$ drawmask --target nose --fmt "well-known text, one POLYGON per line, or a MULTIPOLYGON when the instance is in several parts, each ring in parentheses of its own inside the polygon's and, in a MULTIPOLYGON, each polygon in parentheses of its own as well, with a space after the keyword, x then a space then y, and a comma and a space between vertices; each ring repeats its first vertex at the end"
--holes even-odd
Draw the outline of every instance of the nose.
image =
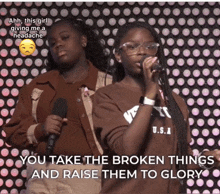
POLYGON ((55 44, 55 48, 57 48, 63 45, 62 40, 58 39, 55 44))
POLYGON ((138 54, 145 55, 147 54, 147 49, 143 46, 145 45, 140 45, 138 49, 138 54))

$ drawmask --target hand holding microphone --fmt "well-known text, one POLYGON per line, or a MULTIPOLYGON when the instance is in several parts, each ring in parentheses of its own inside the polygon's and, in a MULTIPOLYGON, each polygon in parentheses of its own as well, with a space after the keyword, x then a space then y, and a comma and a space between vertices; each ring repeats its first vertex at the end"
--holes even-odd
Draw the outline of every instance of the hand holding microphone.
POLYGON ((154 56, 144 56, 141 61, 140 63, 142 67, 143 71, 143 76, 145 87, 144 96, 151 99, 155 99, 158 89, 159 86, 158 85, 159 74, 163 69, 159 63, 158 60, 158 58, 154 56))
POLYGON ((62 98, 58 98, 55 102, 52 111, 51 115, 48 116, 44 124, 44 129, 46 133, 50 133, 49 138, 48 136, 48 141, 46 149, 46 154, 47 156, 51 154, 52 154, 55 144, 56 141, 60 133, 62 126, 63 122, 65 122, 68 120, 64 117, 66 117, 68 107, 67 104, 66 100, 62 98))
MULTIPOLYGON (((155 71, 153 70, 161 72, 165 71, 164 67, 160 64, 158 59, 155 61, 154 62, 151 68, 152 71, 155 71)), ((142 68, 143 66, 143 64, 146 58, 149 58, 154 56, 146 55, 141 59, 140 65, 141 64, 142 68)))
POLYGON ((61 117, 57 115, 51 115, 53 114, 49 115, 46 119, 45 123, 44 124, 44 130, 46 133, 47 134, 53 134, 60 135, 60 133, 62 125, 63 122, 67 122, 67 119, 65 118, 61 118, 61 117))

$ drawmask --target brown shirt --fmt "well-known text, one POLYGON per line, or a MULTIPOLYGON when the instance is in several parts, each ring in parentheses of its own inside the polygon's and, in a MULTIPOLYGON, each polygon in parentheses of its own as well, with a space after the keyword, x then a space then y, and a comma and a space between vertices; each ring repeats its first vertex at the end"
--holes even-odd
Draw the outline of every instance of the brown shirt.
MULTIPOLYGON (((146 132, 146 140, 139 154, 141 156, 159 156, 165 160, 164 164, 146 164, 122 166, 123 165, 114 165, 110 163, 102 167, 105 169, 118 170, 124 169, 133 170, 137 170, 137 178, 123 179, 109 178, 103 179, 103 187, 100 193, 107 194, 132 194, 136 193, 140 194, 167 193, 178 193, 179 185, 179 180, 175 180, 164 179, 160 176, 160 172, 165 169, 168 170, 173 170, 175 173, 177 169, 176 165, 171 165, 168 156, 175 155, 177 154, 177 142, 176 131, 172 123, 172 120, 163 98, 163 94, 159 91, 158 91, 156 103, 152 112, 150 124, 146 132), (142 175, 141 170, 156 170, 158 174, 156 178, 152 179, 148 177, 145 180, 142 175)), ((104 153, 110 156, 117 155, 123 156, 124 154, 122 142, 123 134, 135 116, 138 109, 140 96, 142 96, 142 93, 139 89, 130 87, 120 82, 113 85, 110 85, 97 91, 94 98, 93 120, 97 135, 104 149, 104 153)), ((183 114, 186 121, 188 120, 188 112, 187 107, 183 100, 173 92, 174 97, 181 108, 183 114)), ((188 137, 190 141, 189 128, 188 129, 188 137)))
POLYGON ((45 154, 45 150, 48 138, 42 130, 42 126, 46 119, 51 113, 53 105, 57 98, 66 98, 68 107, 67 116, 68 122, 64 125, 63 125, 61 134, 56 142, 53 154, 76 155, 101 155, 96 145, 92 131, 81 96, 82 95, 81 88, 86 86, 90 91, 95 91, 98 73, 98 71, 89 61, 89 74, 83 81, 72 84, 70 83, 66 83, 58 71, 54 70, 39 76, 33 80, 30 84, 22 88, 19 96, 19 100, 12 118, 4 127, 7 142, 19 148, 33 148, 34 151, 40 154, 45 154), (33 100, 32 93, 35 88, 39 90, 43 91, 38 102, 36 113, 37 121, 33 118, 32 111, 32 104, 33 100), (33 124, 38 124, 34 131, 37 142, 33 144, 28 141, 27 136, 27 131, 33 124))

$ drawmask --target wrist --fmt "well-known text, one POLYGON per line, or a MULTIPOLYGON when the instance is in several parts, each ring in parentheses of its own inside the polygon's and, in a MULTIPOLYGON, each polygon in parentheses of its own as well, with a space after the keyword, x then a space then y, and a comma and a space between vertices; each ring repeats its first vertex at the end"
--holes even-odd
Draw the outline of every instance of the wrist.
POLYGON ((39 123, 35 129, 34 134, 34 135, 38 141, 42 141, 42 139, 43 139, 47 136, 45 132, 42 130, 43 126, 43 123, 39 123))
POLYGON ((155 100, 148 98, 145 96, 141 96, 139 102, 139 103, 143 105, 147 105, 154 106, 155 104, 155 100))
POLYGON ((146 91, 143 93, 143 96, 149 98, 147 99, 155 100, 156 96, 157 96, 158 90, 152 91, 148 91, 150 90, 146 91))
POLYGON ((41 130, 44 135, 44 136, 48 136, 50 134, 45 130, 45 126, 46 125, 42 124, 41 130))

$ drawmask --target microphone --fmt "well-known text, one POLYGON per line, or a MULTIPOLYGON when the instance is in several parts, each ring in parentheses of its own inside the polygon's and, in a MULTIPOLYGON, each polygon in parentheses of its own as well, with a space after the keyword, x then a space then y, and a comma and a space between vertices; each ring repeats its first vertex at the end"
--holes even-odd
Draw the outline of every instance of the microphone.
MULTIPOLYGON (((62 98, 58 98, 54 103, 53 110, 52 108, 52 113, 53 115, 57 115, 61 117, 61 118, 65 118, 67 113, 67 110, 68 108, 66 99, 62 98)), ((56 141, 58 136, 56 134, 53 134, 49 135, 48 141, 46 149, 46 156, 48 156, 53 153, 53 151, 55 144, 56 141)))
MULTIPOLYGON (((162 72, 166 70, 165 69, 159 62, 159 60, 157 60, 152 67, 152 70, 151 71, 155 70, 158 71, 162 72)), ((143 68, 143 63, 146 58, 151 57, 150 55, 146 55, 141 59, 140 63, 143 68)))

